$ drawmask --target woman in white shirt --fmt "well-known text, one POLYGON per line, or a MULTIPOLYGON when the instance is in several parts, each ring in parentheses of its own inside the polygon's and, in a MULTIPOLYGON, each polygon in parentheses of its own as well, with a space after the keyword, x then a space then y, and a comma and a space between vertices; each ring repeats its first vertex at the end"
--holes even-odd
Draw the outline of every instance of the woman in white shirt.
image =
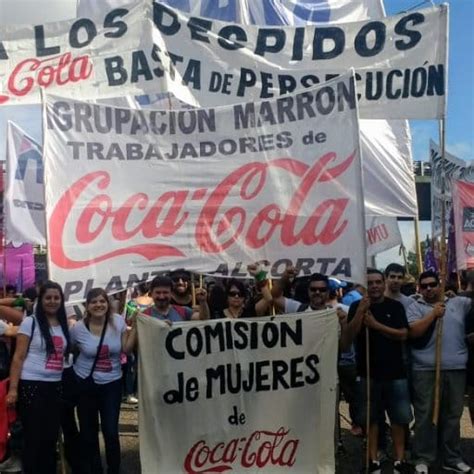
POLYGON ((64 305, 64 296, 60 285, 54 282, 47 282, 40 290, 37 307, 34 315, 23 320, 18 331, 16 348, 10 371, 10 385, 6 403, 11 406, 18 402, 18 413, 23 426, 23 450, 22 454, 23 470, 24 474, 50 474, 56 472, 56 445, 59 433, 61 400, 61 381, 65 355, 69 353, 70 340, 64 305))
POLYGON ((99 474, 103 473, 100 455, 98 432, 98 421, 99 415, 105 447, 108 474, 118 474, 120 467, 119 417, 122 392, 121 378, 122 376, 120 358, 122 352, 129 353, 136 343, 136 330, 134 326, 131 331, 127 331, 124 319, 119 314, 113 314, 108 296, 102 288, 96 288, 89 291, 86 300, 84 319, 76 324, 71 330, 71 339, 79 354, 74 364, 74 371, 78 378, 80 390, 78 410, 83 468, 84 474, 99 474))

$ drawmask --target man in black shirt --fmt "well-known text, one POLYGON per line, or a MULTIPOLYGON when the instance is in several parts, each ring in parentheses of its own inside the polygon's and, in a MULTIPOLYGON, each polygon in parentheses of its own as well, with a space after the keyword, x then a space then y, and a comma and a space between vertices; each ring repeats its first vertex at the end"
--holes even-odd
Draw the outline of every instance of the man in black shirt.
POLYGON ((357 369, 358 375, 362 380, 359 386, 361 390, 361 409, 359 424, 366 426, 365 414, 367 401, 366 390, 367 367, 366 352, 366 334, 369 334, 369 358, 371 402, 370 411, 370 425, 368 431, 370 461, 369 472, 381 473, 380 463, 377 458, 378 448, 378 421, 382 419, 386 410, 390 419, 395 459, 393 472, 405 472, 407 468, 404 459, 405 438, 404 425, 411 421, 411 412, 406 370, 403 355, 403 341, 407 338, 408 324, 404 308, 401 303, 384 296, 385 282, 383 273, 374 269, 368 269, 367 281, 369 294, 361 300, 352 304, 349 311, 346 333, 349 339, 355 339, 357 369))

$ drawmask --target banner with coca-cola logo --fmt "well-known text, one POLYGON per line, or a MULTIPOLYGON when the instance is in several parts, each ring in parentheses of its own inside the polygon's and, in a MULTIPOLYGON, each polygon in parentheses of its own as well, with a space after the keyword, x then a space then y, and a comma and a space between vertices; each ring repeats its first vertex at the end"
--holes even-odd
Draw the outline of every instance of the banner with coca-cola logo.
POLYGON ((336 405, 336 371, 338 340, 338 320, 334 309, 320 312, 309 312, 269 318, 247 319, 228 319, 168 325, 153 318, 140 316, 138 322, 139 339, 140 453, 142 473, 190 474, 226 472, 275 474, 284 472, 330 474, 335 473, 334 436, 336 405))
MULTIPOLYGON (((439 118, 445 116, 445 102, 447 87, 447 30, 448 8, 446 4, 379 19, 347 23, 308 25, 304 27, 280 26, 264 27, 225 22, 207 18, 194 17, 159 2, 154 2, 154 40, 156 55, 153 67, 163 68, 166 74, 160 76, 166 84, 165 88, 180 99, 193 105, 219 105, 224 102, 237 102, 266 99, 325 82, 343 73, 350 67, 355 67, 361 118, 376 119, 400 118, 421 119, 439 118)), ((122 70, 118 66, 113 75, 120 81, 122 70)))
POLYGON ((85 17, 72 20, 35 25, 16 25, 0 26, 0 105, 28 104, 41 103, 40 88, 65 96, 91 99, 141 93, 151 73, 144 65, 150 61, 153 49, 151 20, 152 16, 150 2, 140 1, 104 12, 100 18, 89 18, 85 17), (119 80, 111 80, 118 67, 124 71, 119 80))
POLYGON ((346 280, 363 281, 365 256, 364 206, 355 84, 352 76, 347 75, 322 86, 273 100, 214 108, 171 111, 126 109, 46 96, 44 106, 44 158, 50 277, 63 284, 67 300, 83 300, 90 287, 101 286, 110 292, 124 289, 139 281, 149 279, 159 270, 184 267, 192 271, 244 277, 247 264, 264 259, 271 262, 271 272, 276 278, 290 262, 306 275, 317 271, 346 280), (336 90, 344 90, 344 100, 336 100, 336 90))
POLYGON ((474 182, 458 181, 453 181, 452 194, 453 200, 452 204, 454 213, 455 238, 456 248, 456 261, 458 270, 469 269, 474 268, 474 182))

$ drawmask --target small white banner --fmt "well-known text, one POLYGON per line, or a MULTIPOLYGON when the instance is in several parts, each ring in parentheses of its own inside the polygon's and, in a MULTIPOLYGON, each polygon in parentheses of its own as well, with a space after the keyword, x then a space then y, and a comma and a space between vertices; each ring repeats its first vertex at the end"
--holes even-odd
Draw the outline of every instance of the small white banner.
POLYGON ((45 234, 44 189, 43 181, 44 179, 42 149, 40 145, 12 122, 8 122, 7 133, 6 188, 4 198, 4 207, 6 226, 6 240, 15 244, 28 243, 42 245, 46 244, 45 234))
POLYGON ((334 310, 266 318, 231 320, 215 320, 207 322, 167 324, 150 317, 140 316, 138 321, 139 343, 139 383, 140 459, 143 473, 190 474, 218 472, 252 473, 259 472, 274 474, 286 472, 328 474, 335 473, 334 442, 338 332, 338 320, 334 310))

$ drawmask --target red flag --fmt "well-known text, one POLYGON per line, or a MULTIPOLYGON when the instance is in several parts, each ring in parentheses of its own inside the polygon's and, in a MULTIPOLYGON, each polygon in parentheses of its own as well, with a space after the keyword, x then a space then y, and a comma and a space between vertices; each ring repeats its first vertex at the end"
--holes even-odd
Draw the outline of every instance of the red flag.
POLYGON ((456 241, 457 267, 459 270, 470 268, 474 268, 474 183, 462 181, 455 181, 453 188, 453 201, 456 241))

